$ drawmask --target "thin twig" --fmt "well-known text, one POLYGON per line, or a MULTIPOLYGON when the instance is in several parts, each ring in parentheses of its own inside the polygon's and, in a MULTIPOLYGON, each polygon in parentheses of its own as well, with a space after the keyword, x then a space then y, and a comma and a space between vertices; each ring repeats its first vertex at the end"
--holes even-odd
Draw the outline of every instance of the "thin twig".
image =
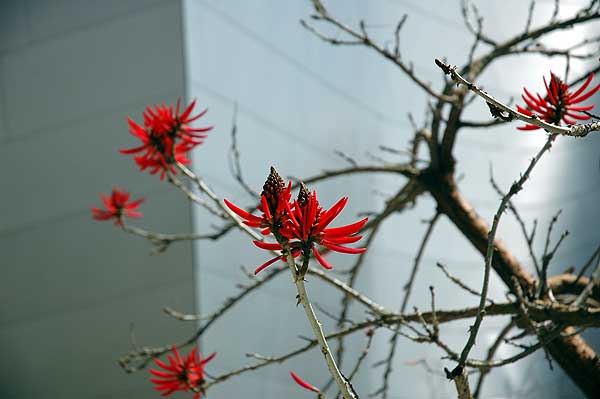
MULTIPOLYGON (((298 301, 303 307, 316 339, 327 364, 328 369, 342 393, 343 399, 358 399, 350 385, 339 369, 331 352, 329 345, 314 311, 306 290, 303 277, 298 278, 296 265, 287 241, 276 235, 277 241, 282 245, 286 258, 287 263, 294 280, 298 295, 297 297, 298 301)), ((302 269, 308 269, 309 256, 304 256, 302 269)))
POLYGON ((541 265, 540 284, 538 294, 540 296, 548 294, 548 295, 552 300, 554 298, 551 290, 548 290, 547 275, 547 271, 550 263, 556 252, 558 248, 565 238, 569 235, 569 231, 562 233, 554 248, 551 250, 549 250, 550 241, 553 228, 558 219, 559 216, 563 210, 559 210, 550 222, 547 234, 543 253, 541 261, 541 265))
POLYGON ((328 13, 321 0, 312 0, 313 6, 316 13, 313 17, 314 20, 326 21, 340 30, 353 39, 349 40, 342 40, 327 36, 303 20, 300 21, 302 26, 321 39, 335 45, 363 45, 372 49, 396 65, 417 85, 431 96, 443 102, 453 102, 457 100, 454 96, 449 96, 437 93, 428 84, 417 77, 413 70, 412 66, 406 64, 402 61, 400 56, 389 51, 382 46, 374 42, 367 33, 363 23, 360 24, 358 31, 353 29, 336 19, 328 13))
POLYGON ((576 299, 573 303, 573 306, 577 307, 581 306, 590 294, 595 285, 598 281, 598 277, 600 273, 600 254, 598 257, 597 265, 595 269, 590 278, 589 282, 584 289, 576 299))
POLYGON ((121 227, 125 232, 142 237, 146 239, 156 246, 155 250, 151 254, 155 254, 163 252, 174 242, 183 241, 201 240, 208 239, 213 240, 222 236, 222 231, 206 234, 191 233, 171 234, 160 233, 151 231, 127 224, 123 220, 121 227))
MULTIPOLYGON (((486 361, 492 361, 497 351, 507 334, 514 328, 516 324, 515 319, 511 319, 507 325, 501 330, 496 339, 492 345, 489 349, 486 357, 486 361)), ((475 399, 478 399, 480 396, 485 378, 489 373, 491 369, 481 369, 478 381, 473 395, 475 399)))
POLYGON ((558 125, 552 124, 540 119, 536 115, 529 116, 522 113, 497 100, 486 92, 464 78, 456 71, 456 68, 444 63, 438 59, 435 59, 436 64, 457 83, 463 85, 485 100, 488 104, 496 108, 499 112, 503 112, 509 114, 503 118, 515 118, 532 125, 540 127, 552 134, 557 135, 563 135, 577 137, 584 137, 591 132, 600 131, 600 122, 593 122, 585 124, 579 124, 568 127, 562 127, 558 125))
POLYGON ((531 172, 541 158, 551 147, 556 135, 550 135, 542 148, 531 161, 528 167, 519 180, 513 183, 509 191, 502 199, 494 218, 492 226, 488 235, 488 241, 485 259, 485 266, 483 283, 478 313, 474 323, 470 330, 469 337, 461 353, 458 366, 457 373, 459 376, 470 351, 473 346, 482 321, 483 320, 491 267, 494 250, 494 244, 495 236, 500 219, 510 199, 522 189, 524 183, 529 177, 531 172))
MULTIPOLYGON (((450 274, 449 272, 444 265, 438 262, 436 264, 451 281, 466 291, 475 296, 480 297, 481 297, 481 293, 474 289, 468 286, 458 278, 450 274)), ((487 298, 488 303, 492 304, 494 303, 491 299, 487 298)))
MULTIPOLYGON (((541 270, 536 256, 535 255, 533 247, 533 241, 535 234, 537 222, 534 222, 534 226, 531 233, 528 232, 525 223, 511 200, 508 203, 508 207, 514 216, 518 223, 521 229, 523 235, 527 244, 528 251, 534 265, 538 278, 541 279, 541 270)), ((501 197, 504 196, 504 192, 500 188, 491 175, 492 185, 496 191, 501 197)))
POLYGON ((591 256, 581 269, 576 278, 573 284, 576 284, 587 271, 588 268, 592 266, 597 256, 600 256, 600 243, 592 254, 591 256))
POLYGON ((236 102, 234 105, 234 110, 232 118, 231 139, 230 155, 229 159, 230 163, 230 169, 233 176, 240 185, 248 194, 254 198, 259 198, 260 194, 253 189, 245 180, 243 177, 241 164, 240 159, 240 152, 237 143, 237 113, 238 107, 236 102))

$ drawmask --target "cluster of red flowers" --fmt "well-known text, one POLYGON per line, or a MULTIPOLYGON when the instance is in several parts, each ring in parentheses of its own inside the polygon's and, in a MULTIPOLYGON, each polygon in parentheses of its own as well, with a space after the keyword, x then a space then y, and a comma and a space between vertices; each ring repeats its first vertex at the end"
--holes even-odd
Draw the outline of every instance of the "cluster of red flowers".
MULTIPOLYGON (((526 87, 522 96, 527 108, 517 105, 518 111, 529 116, 536 116, 546 122, 554 124, 559 124, 561 120, 570 125, 576 124, 576 120, 587 120, 591 117, 582 112, 589 111, 594 108, 594 105, 580 106, 574 106, 584 101, 600 90, 600 84, 591 89, 586 93, 584 93, 592 81, 594 74, 591 73, 581 87, 573 93, 569 89, 569 85, 564 82, 557 76, 551 72, 550 84, 548 84, 544 76, 544 81, 546 94, 543 98, 538 92, 534 96, 526 87)), ((518 127, 519 130, 535 130, 540 127, 530 124, 525 124, 527 125, 518 127)))
POLYGON ((123 189, 120 190, 116 187, 114 187, 110 196, 103 193, 101 195, 103 203, 106 209, 100 209, 96 207, 91 208, 93 218, 96 220, 103 221, 114 219, 115 221, 115 225, 122 225, 122 217, 125 216, 133 218, 138 218, 142 216, 142 213, 135 211, 144 200, 143 198, 129 203, 130 193, 123 189))
MULTIPOLYGON (((272 167, 270 174, 264 186, 261 196, 261 204, 258 209, 262 212, 262 216, 256 216, 242 209, 225 199, 226 205, 235 213, 241 217, 246 225, 263 229, 262 233, 266 235, 272 233, 279 241, 283 239, 287 240, 293 257, 314 255, 318 262, 326 269, 333 269, 332 265, 326 261, 315 245, 317 244, 330 250, 342 253, 357 254, 364 252, 366 248, 353 248, 340 245, 357 242, 363 237, 357 234, 366 223, 368 218, 340 227, 328 228, 329 224, 337 217, 347 204, 348 198, 344 197, 329 209, 325 210, 320 206, 316 192, 310 192, 302 183, 297 200, 291 201, 291 182, 287 185, 272 167)), ((254 244, 259 248, 271 251, 279 251, 283 249, 280 243, 267 243, 255 240, 254 244)), ((286 261, 283 254, 266 262, 255 270, 255 275, 278 260, 286 261)))
POLYGON ((151 175, 160 172, 161 181, 167 172, 177 173, 173 164, 178 162, 185 165, 191 163, 187 153, 202 142, 207 136, 207 132, 211 130, 213 126, 201 128, 192 128, 189 124, 205 115, 207 109, 192 117, 192 112, 196 102, 195 100, 180 114, 180 101, 178 100, 174 111, 172 106, 160 105, 155 105, 154 109, 148 106, 143 114, 144 120, 143 127, 128 117, 129 132, 143 143, 139 147, 119 150, 123 154, 140 154, 133 157, 141 171, 149 168, 151 175))
POLYGON ((150 381, 155 384, 155 389, 162 392, 160 396, 167 396, 177 391, 183 391, 187 392, 191 389, 196 392, 193 399, 198 399, 202 393, 202 388, 205 381, 205 374, 204 369, 205 365, 215 357, 216 352, 203 359, 199 354, 196 346, 185 358, 181 357, 174 344, 172 348, 173 355, 168 356, 169 363, 168 364, 156 358, 153 362, 163 370, 150 369, 150 373, 159 378, 151 378, 150 381))

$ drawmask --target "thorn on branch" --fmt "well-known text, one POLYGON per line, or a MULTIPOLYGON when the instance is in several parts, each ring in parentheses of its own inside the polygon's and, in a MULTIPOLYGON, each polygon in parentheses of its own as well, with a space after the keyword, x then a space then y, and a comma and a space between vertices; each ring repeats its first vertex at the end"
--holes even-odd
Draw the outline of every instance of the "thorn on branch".
POLYGON ((501 119, 502 121, 509 122, 513 120, 514 118, 513 114, 509 113, 504 114, 502 110, 493 104, 489 102, 486 102, 489 108, 491 115, 496 119, 501 119))
POLYGON ((441 68, 445 75, 451 75, 453 71, 453 68, 452 68, 447 64, 436 58, 435 61, 436 65, 441 68))

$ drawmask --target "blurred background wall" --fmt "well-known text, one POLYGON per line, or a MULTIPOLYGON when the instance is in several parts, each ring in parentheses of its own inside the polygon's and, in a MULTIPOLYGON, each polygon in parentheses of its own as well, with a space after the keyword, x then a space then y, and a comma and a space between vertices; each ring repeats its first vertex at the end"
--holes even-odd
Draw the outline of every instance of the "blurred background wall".
MULTIPOLYGON (((161 256, 149 256, 150 246, 142 240, 115 231, 113 226, 91 221, 89 210, 115 184, 129 188, 135 197, 145 196, 143 226, 165 232, 210 231, 213 221, 199 209, 190 209, 180 194, 154 176, 138 172, 131 159, 118 154, 117 149, 131 147, 135 140, 126 133, 125 115, 139 119, 145 104, 172 102, 178 97, 195 98, 210 111, 202 120, 216 126, 206 143, 195 151, 195 168, 220 195, 247 205, 253 201, 230 176, 227 155, 235 106, 242 166, 248 182, 259 190, 272 164, 285 176, 303 177, 346 164, 333 150, 343 151, 361 163, 373 163, 372 155, 395 161, 400 159, 378 151, 379 145, 403 148, 412 135, 407 112, 421 122, 427 99, 395 67, 367 49, 331 47, 311 35, 297 23, 311 13, 309 2, 172 0, 84 1, 4 0, 0 8, 0 264, 4 273, 0 286, 0 398, 74 398, 153 397, 146 373, 125 375, 115 361, 130 348, 130 326, 133 322, 139 344, 164 345, 189 335, 194 327, 164 317, 160 308, 170 306, 185 312, 209 313, 238 290, 234 284, 248 282, 240 267, 253 268, 267 256, 236 231, 217 242, 192 245, 176 244, 161 256)), ((541 233, 557 209, 564 209, 557 230, 568 228, 572 233, 556 256, 555 271, 581 265, 597 244, 599 211, 598 136, 580 140, 559 140, 515 201, 528 223, 538 217, 541 233)), ((332 12, 352 25, 364 18, 372 35, 382 42, 391 39, 396 22, 408 12, 402 43, 403 55, 425 79, 439 85, 441 75, 431 60, 442 55, 461 65, 471 45, 456 2, 399 0, 349 1, 328 1, 332 12)), ((247 351, 276 356, 304 343, 298 335, 311 335, 286 274, 275 279, 213 327, 202 342, 203 352, 220 352, 208 369, 213 376, 248 363, 247 351)), ((458 140, 457 155, 462 192, 489 221, 497 208, 497 197, 488 182, 490 162, 498 182, 507 189, 545 139, 542 133, 524 134, 513 125, 486 131, 464 131, 458 140)), ((426 226, 421 221, 434 215, 433 201, 422 196, 415 210, 388 219, 367 257, 359 287, 387 308, 398 309, 415 253, 426 226)), ((435 285, 439 303, 449 307, 474 306, 477 300, 456 291, 434 265, 439 260, 471 286, 480 287, 482 259, 443 217, 435 230, 414 289, 412 305, 429 308, 429 285, 435 285)), ((494 372, 487 383, 483 398, 576 398, 582 396, 558 368, 550 372, 542 354, 494 372)), ((291 368, 316 385, 326 381, 326 370, 315 350, 281 366, 271 366, 211 390, 210 398, 299 398, 305 395, 288 377, 291 368)), ((453 387, 439 371, 446 365, 437 348, 400 341, 390 398, 454 398, 453 387), (434 373, 409 363, 424 359, 434 373)), ((321 202, 328 207, 344 194, 351 197, 339 223, 352 221, 359 212, 381 210, 387 197, 394 194, 401 181, 378 175, 343 179, 316 186, 321 202)), ((552 68, 564 71, 561 61, 530 57, 509 60, 485 73, 479 82, 502 99, 519 98, 523 82, 542 91, 541 76, 552 68)), ((488 30, 504 38, 523 28, 528 4, 517 0, 479 3, 488 30)), ((366 394, 380 387, 382 369, 369 367, 386 356, 389 335, 380 331, 355 385, 366 394)), ((506 216, 498 233, 530 267, 517 225, 506 216)), ((340 297, 310 278, 308 287, 324 310, 336 310, 340 297)), ((454 348, 464 344, 468 322, 442 326, 442 334, 454 348)), ((486 318, 478 342, 492 342, 505 320, 486 318)), ((554 1, 538 1, 535 23, 549 18, 554 1)), ((331 255, 337 270, 347 269, 355 259, 351 255, 331 255)), ((492 298, 503 299, 505 286, 494 276, 491 288, 492 298)), ((485 104, 475 104, 469 118, 489 118, 485 104)), ((366 338, 360 334, 348 341, 357 356, 366 338)), ((566 15, 582 1, 568 1, 560 9, 566 15)), ((336 322, 319 312, 328 332, 336 322)), ((591 32, 578 29, 570 39, 591 32)), ((574 63, 572 77, 583 69, 574 63)))
POLYGON ((128 376, 117 366, 117 358, 131 348, 129 330, 133 322, 139 343, 163 344, 190 334, 192 326, 174 322, 160 311, 164 305, 193 310, 193 290, 191 247, 183 244, 159 257, 149 257, 150 245, 116 230, 112 224, 92 221, 88 207, 101 205, 99 193, 110 191, 113 185, 125 186, 137 197, 149 197, 142 209, 146 226, 169 231, 190 231, 190 211, 186 201, 166 184, 159 184, 155 177, 140 173, 130 158, 118 154, 118 149, 132 147, 135 141, 127 132, 125 115, 139 119, 146 103, 169 102, 184 94, 181 17, 179 1, 66 1, 0 1, 0 263, 2 270, 0 290, 0 398, 146 398, 155 395, 145 373, 128 376))

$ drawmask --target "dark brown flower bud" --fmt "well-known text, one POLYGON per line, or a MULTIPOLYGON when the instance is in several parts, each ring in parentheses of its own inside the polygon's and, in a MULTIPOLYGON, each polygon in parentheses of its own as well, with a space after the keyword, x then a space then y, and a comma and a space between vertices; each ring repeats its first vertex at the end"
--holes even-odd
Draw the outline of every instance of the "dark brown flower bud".
POLYGON ((286 186, 284 181, 273 166, 271 166, 269 175, 263 186, 263 191, 262 193, 266 198, 269 203, 272 207, 276 207, 276 203, 281 193, 285 190, 286 186))
POLYGON ((300 181, 300 189, 297 200, 299 205, 303 207, 307 205, 308 202, 310 197, 310 193, 308 189, 304 183, 300 181))

